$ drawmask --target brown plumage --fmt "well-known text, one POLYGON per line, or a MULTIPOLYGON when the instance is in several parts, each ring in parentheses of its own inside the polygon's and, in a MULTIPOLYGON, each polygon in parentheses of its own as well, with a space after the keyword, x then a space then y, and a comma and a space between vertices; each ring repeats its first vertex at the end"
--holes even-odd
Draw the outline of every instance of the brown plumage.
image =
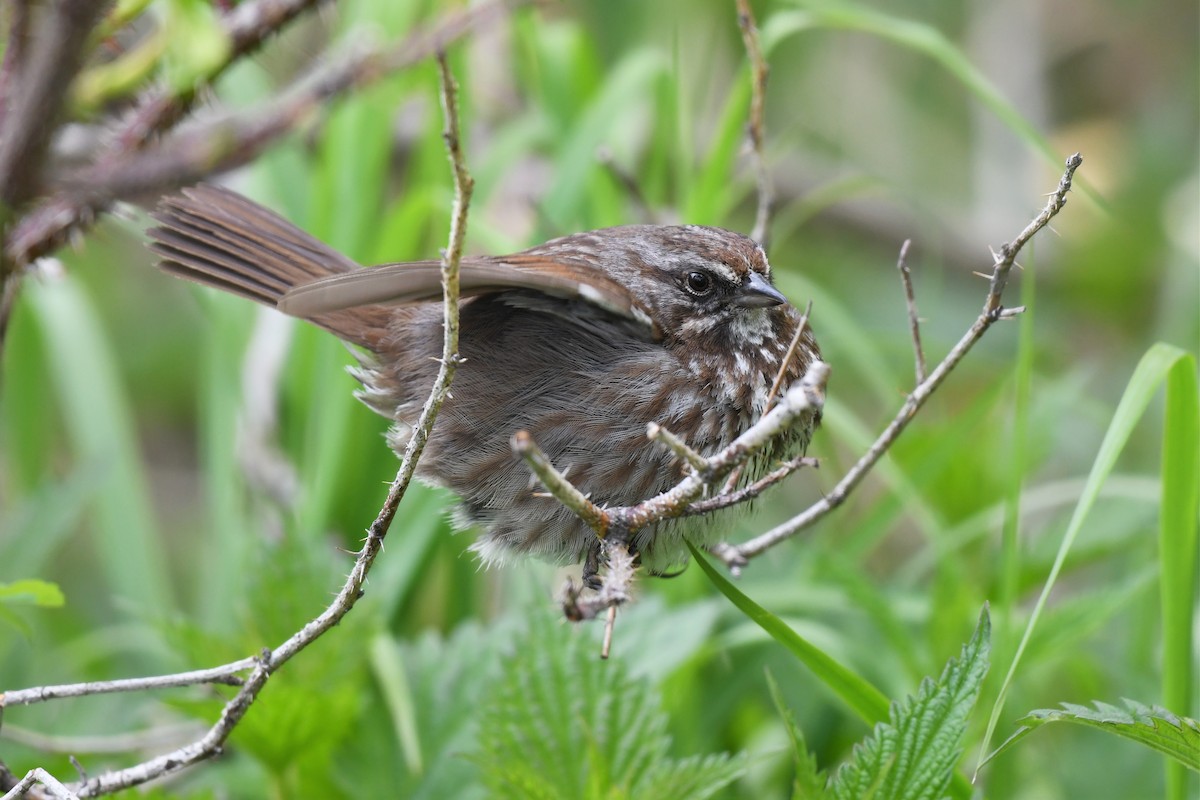
MULTIPOLYGON (((462 498, 458 521, 483 528, 474 548, 488 563, 527 553, 563 563, 583 562, 595 547, 595 535, 566 509, 533 489, 528 472, 511 453, 509 441, 515 430, 527 430, 561 471, 600 505, 631 505, 666 489, 680 479, 680 468, 664 450, 646 439, 646 423, 659 422, 704 455, 722 448, 757 419, 799 318, 770 282, 770 268, 759 245, 736 233, 712 227, 633 225, 575 234, 509 256, 464 258, 461 270, 461 366, 417 472, 424 480, 448 487, 462 498)), ((162 201, 151 236, 162 270, 301 316, 367 351, 357 376, 364 386, 358 395, 369 407, 397 422, 389 442, 401 451, 436 373, 441 344, 440 273, 436 260, 363 268, 273 213, 229 190, 202 185, 162 201)), ((684 558, 681 536, 704 540, 714 527, 711 516, 666 522, 639 532, 633 544, 646 564, 658 569, 684 558)), ((751 479, 775 458, 801 454, 817 421, 812 418, 748 472, 751 479)), ((786 383, 799 378, 819 352, 808 331, 785 373, 786 383)))

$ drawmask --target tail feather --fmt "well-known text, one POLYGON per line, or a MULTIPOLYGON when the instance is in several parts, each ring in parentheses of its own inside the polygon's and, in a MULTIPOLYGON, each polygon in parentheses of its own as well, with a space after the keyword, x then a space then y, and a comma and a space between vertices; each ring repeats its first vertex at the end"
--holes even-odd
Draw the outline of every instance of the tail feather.
MULTIPOLYGON (((151 249, 161 257, 159 268, 178 277, 232 293, 275 308, 282 296, 293 287, 356 269, 359 265, 267 209, 235 193, 216 186, 200 185, 163 200, 153 217, 160 225, 150 229, 151 249)), ((387 329, 389 310, 384 306, 370 305, 318 315, 308 318, 344 340, 375 350, 387 329)))

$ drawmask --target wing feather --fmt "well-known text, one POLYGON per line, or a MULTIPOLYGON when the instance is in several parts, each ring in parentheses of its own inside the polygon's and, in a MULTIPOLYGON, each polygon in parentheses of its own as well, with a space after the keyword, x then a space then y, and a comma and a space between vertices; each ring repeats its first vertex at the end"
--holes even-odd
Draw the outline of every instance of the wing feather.
MULTIPOLYGON (((658 336, 649 316, 627 288, 598 270, 568 260, 527 252, 499 258, 481 257, 463 258, 460 267, 460 294, 464 297, 514 290, 529 290, 564 299, 584 301, 609 313, 634 321, 654 337, 658 336)), ((285 293, 278 303, 278 309, 295 316, 305 317, 371 304, 404 304, 433 300, 442 296, 440 261, 417 261, 383 265, 335 275, 297 286, 285 293)))

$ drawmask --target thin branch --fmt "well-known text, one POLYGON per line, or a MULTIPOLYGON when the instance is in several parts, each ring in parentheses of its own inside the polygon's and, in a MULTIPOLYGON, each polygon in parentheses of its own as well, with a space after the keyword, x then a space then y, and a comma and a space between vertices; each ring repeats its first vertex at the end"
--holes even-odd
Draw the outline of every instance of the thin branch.
POLYGON ((513 452, 524 460, 531 471, 543 485, 547 491, 578 516, 603 539, 606 535, 608 527, 608 519, 604 510, 592 503, 588 497, 574 486, 563 474, 556 469, 528 432, 521 429, 512 436, 511 445, 513 452))
POLYGON ((915 359, 915 381, 916 385, 923 383, 927 375, 926 361, 921 341, 919 319, 910 269, 907 262, 907 257, 911 244, 911 239, 906 239, 901 247, 897 263, 897 268, 899 272, 904 290, 915 359))
POLYGON ((812 303, 810 299, 796 327, 796 330, 785 354, 781 361, 775 377, 770 388, 764 408, 764 414, 772 408, 790 364, 794 358, 800 342, 807 328, 812 308, 812 303))
POLYGON ((740 489, 722 493, 708 499, 694 502, 688 505, 684 511, 683 516, 701 515, 743 503, 756 498, 765 491, 803 467, 817 468, 819 464, 817 459, 809 457, 800 457, 786 462, 781 466, 754 482, 740 489))
POLYGON ((707 460, 689 446, 680 438, 668 430, 656 423, 650 423, 647 427, 647 438, 652 441, 659 442, 672 452, 675 456, 695 470, 701 470, 707 467, 707 460))
POLYGON ((173 126, 190 111, 200 88, 213 82, 241 57, 257 49, 266 39, 282 30, 288 23, 316 5, 319 0, 251 0, 240 4, 220 17, 220 24, 229 44, 223 59, 210 65, 202 79, 190 85, 168 88, 158 87, 148 90, 136 101, 134 109, 115 133, 111 145, 98 161, 124 152, 142 148, 157 134, 173 126))
POLYGON ((748 0, 737 0, 738 22, 751 68, 752 92, 748 128, 753 154, 758 199, 755 222, 750 237, 761 244, 765 251, 769 245, 769 228, 773 202, 772 190, 764 152, 765 130, 765 96, 769 70, 760 46, 757 26, 748 0))
POLYGON ((237 675, 253 667, 258 659, 251 657, 213 668, 159 676, 37 687, 0 693, 0 708, 24 705, 31 705, 58 699, 116 693, 209 684, 241 685, 243 682, 237 675))
POLYGON ((726 564, 742 563, 809 527, 841 504, 867 473, 890 447, 926 401, 994 322, 1005 317, 1001 297, 1017 255, 1023 246, 1057 214, 1065 205, 1075 171, 1082 163, 1082 157, 1076 153, 1066 160, 1066 168, 1057 188, 1050 196, 1045 207, 1012 242, 1006 244, 995 255, 989 288, 982 311, 971 327, 925 380, 915 388, 894 418, 868 450, 827 495, 808 509, 776 527, 740 545, 732 546, 727 551, 726 564))
MULTIPOLYGON (((237 693, 225 706, 217 722, 198 740, 138 765, 78 781, 75 787, 80 797, 92 797, 131 787, 182 769, 217 754, 275 671, 340 621, 361 597, 369 570, 382 548, 383 541, 410 481, 441 404, 445 399, 459 359, 457 351, 458 325, 458 275, 473 184, 465 166, 459 140, 459 123, 456 89, 442 52, 438 52, 442 95, 446 116, 446 141, 454 176, 455 196, 449 243, 442 260, 444 304, 444 337, 441 369, 406 449, 399 471, 340 592, 328 607, 275 649, 251 660, 252 670, 237 693)), ((0 702, 7 703, 14 695, 24 700, 25 695, 13 692, 0 696, 0 702)), ((23 690, 31 696, 42 694, 43 690, 23 690)), ((244 669, 247 663, 237 662, 244 669)))
POLYGON ((41 784, 44 788, 42 796, 57 798, 61 800, 78 800, 78 796, 70 791, 67 787, 42 768, 36 768, 31 771, 8 792, 0 797, 0 800, 13 800, 26 796, 37 784, 41 784))

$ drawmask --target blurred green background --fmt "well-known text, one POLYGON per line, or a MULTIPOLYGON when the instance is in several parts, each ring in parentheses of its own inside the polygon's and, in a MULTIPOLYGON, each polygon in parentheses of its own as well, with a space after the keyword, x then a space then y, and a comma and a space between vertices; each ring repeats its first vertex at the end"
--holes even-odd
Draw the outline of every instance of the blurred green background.
MULTIPOLYGON (((991 704, 1120 397, 1142 354, 1158 340, 1195 352, 1200 334, 1200 72, 1197 4, 1179 1, 754 3, 770 65, 766 154, 778 200, 770 255, 780 287, 799 305, 813 299, 812 324, 833 371, 825 424, 809 452, 822 462, 763 499, 729 536, 741 540, 798 512, 832 485, 895 412, 914 380, 896 255, 908 237, 928 357, 938 361, 979 312, 992 249, 1013 238, 1042 206, 1073 151, 1086 158, 1067 208, 1024 254, 1006 301, 1030 312, 993 329, 849 502, 811 531, 751 564, 739 588, 893 697, 901 697, 960 650, 985 600, 994 610, 993 668, 963 754, 970 775, 991 704)), ((0 583, 35 577, 60 586, 62 608, 0 607, 0 689, 212 666, 278 643, 330 601, 398 466, 382 439, 386 424, 351 398, 350 353, 325 333, 157 274, 142 243, 145 213, 134 210, 97 226, 51 270, 24 285, 8 340, 0 392, 0 583)), ((450 51, 460 86, 467 161, 477 181, 467 250, 509 252, 576 230, 640 221, 707 223, 748 232, 754 217, 754 181, 744 133, 750 82, 733 2, 612 0, 523 10, 450 51)), ((537 563, 484 572, 465 551, 472 535, 449 533, 446 496, 421 488, 406 499, 359 608, 273 680, 222 758, 162 787, 164 797, 488 796, 479 776, 480 721, 503 719, 503 688, 552 652, 599 631, 540 623, 564 574, 537 563)), ((725 600, 695 567, 673 580, 643 580, 637 604, 619 616, 613 671, 627 673, 645 703, 662 707, 670 757, 745 752, 744 770, 722 797, 788 797, 791 785, 785 730, 766 688, 768 667, 823 766, 834 767, 867 731, 819 682, 725 600)), ((433 64, 424 64, 359 92, 226 181, 364 263, 434 256, 446 242, 451 192, 433 64)), ((1080 535, 1011 688, 994 746, 1028 709, 1125 697, 1160 703, 1162 632, 1157 586, 1161 398, 1139 425, 1080 535)), ((93 773, 183 741, 216 713, 215 689, 72 700, 5 712, 0 755, 17 772, 39 764, 69 776, 68 751, 93 773), (104 752, 114 734, 149 731, 128 752, 104 752)), ((1086 728, 1050 728, 985 768, 979 783, 988 798, 1158 798, 1164 791, 1160 757, 1086 728)), ((222 78, 207 106, 251 111, 325 51, 351 49, 366 36, 394 40, 458 4, 360 1, 331 4, 222 78)))

